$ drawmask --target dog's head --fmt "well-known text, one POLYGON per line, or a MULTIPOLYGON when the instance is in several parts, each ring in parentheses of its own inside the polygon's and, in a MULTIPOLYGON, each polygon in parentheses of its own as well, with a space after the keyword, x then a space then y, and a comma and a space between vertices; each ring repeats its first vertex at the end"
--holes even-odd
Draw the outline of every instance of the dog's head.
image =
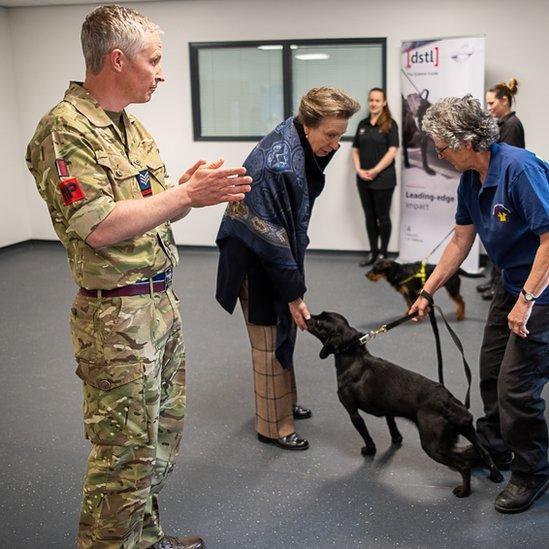
POLYGON ((324 344, 319 355, 322 360, 331 354, 336 354, 347 347, 361 335, 358 331, 351 327, 343 316, 334 312, 323 312, 318 315, 311 315, 311 317, 307 322, 307 328, 310 333, 318 338, 324 344))
POLYGON ((394 269, 395 261, 387 259, 378 259, 372 266, 372 268, 364 275, 370 280, 376 282, 382 278, 387 279, 390 275, 393 269, 394 269))

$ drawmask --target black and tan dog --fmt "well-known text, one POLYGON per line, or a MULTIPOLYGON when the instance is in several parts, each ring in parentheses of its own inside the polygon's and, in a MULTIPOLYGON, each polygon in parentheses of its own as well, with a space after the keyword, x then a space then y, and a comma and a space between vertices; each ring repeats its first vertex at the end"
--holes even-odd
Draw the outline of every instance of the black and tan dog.
POLYGON ((470 493, 471 464, 463 454, 455 450, 459 434, 470 441, 490 471, 490 479, 494 482, 500 482, 504 479, 487 452, 480 443, 473 426, 473 417, 464 406, 445 387, 418 374, 371 355, 359 341, 362 334, 350 326, 344 317, 336 313, 324 312, 319 315, 312 315, 308 323, 308 331, 324 343, 319 358, 325 358, 331 354, 335 355, 339 399, 347 411, 354 426, 364 440, 363 455, 374 455, 376 447, 358 410, 386 419, 393 444, 401 444, 402 438, 394 418, 402 417, 414 422, 418 429, 422 448, 434 460, 458 471, 462 477, 462 484, 452 491, 458 497, 467 497, 470 493))
MULTIPOLYGON (((421 262, 399 264, 395 261, 387 259, 380 259, 375 262, 370 270, 364 275, 370 280, 376 282, 384 277, 403 297, 409 308, 417 299, 426 279, 433 271, 436 265, 425 264, 423 268, 421 262)), ((459 269, 455 274, 450 277, 444 286, 447 291, 449 296, 456 304, 456 314, 457 320, 463 320, 465 315, 465 303, 460 293, 460 288, 461 284, 460 275, 472 278, 478 278, 484 275, 471 274, 459 269)))

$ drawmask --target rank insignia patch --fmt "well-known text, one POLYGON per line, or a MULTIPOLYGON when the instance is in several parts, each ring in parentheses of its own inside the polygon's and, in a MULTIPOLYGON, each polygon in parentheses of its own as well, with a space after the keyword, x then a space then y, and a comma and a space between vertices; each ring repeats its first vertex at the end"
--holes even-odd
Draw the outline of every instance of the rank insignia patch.
POLYGON ((71 178, 64 178, 60 180, 59 185, 63 197, 64 205, 66 206, 79 201, 85 198, 85 194, 78 180, 75 176, 71 178))
POLYGON ((152 191, 149 171, 147 169, 139 172, 136 176, 137 181, 139 185, 141 192, 144 197, 152 195, 152 191))
POLYGON ((67 164, 65 160, 63 159, 56 159, 55 161, 57 172, 59 177, 69 177, 69 173, 67 164))

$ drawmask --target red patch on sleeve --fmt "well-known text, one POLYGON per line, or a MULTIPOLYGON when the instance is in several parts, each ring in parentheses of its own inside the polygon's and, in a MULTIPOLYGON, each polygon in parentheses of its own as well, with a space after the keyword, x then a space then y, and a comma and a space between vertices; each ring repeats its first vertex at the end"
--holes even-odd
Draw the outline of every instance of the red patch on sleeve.
POLYGON ((59 177, 68 177, 70 176, 67 164, 65 160, 63 159, 56 159, 55 161, 56 167, 59 177))
POLYGON ((78 180, 75 176, 71 178, 65 178, 60 180, 59 185, 63 197, 64 205, 66 206, 79 201, 85 198, 85 194, 78 180))

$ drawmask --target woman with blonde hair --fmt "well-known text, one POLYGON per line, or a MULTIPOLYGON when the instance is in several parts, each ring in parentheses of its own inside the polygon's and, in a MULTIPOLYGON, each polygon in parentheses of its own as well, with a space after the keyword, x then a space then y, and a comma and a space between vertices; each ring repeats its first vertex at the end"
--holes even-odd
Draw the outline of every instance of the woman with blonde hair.
POLYGON ((311 410, 298 405, 293 364, 293 354, 296 337, 296 326, 305 331, 310 314, 303 298, 306 291, 304 272, 304 254, 309 241, 307 231, 313 205, 325 185, 324 170, 337 150, 350 118, 361 108, 354 99, 338 88, 323 87, 312 89, 302 97, 297 116, 288 118, 262 139, 249 155, 244 164, 253 181, 251 190, 242 202, 238 202, 227 208, 216 239, 220 250, 216 299, 231 314, 238 299, 242 307, 251 345, 254 377, 256 428, 259 440, 289 450, 306 450, 310 443, 295 432, 294 419, 310 418, 311 410))
POLYGON ((372 88, 368 95, 369 116, 359 123, 353 143, 352 156, 356 171, 356 182, 361 202, 365 216, 366 228, 370 245, 370 252, 360 266, 369 266, 378 258, 386 257, 392 228, 390 213, 391 202, 394 189, 396 185, 396 174, 394 161, 399 147, 398 126, 392 118, 387 102, 385 92, 380 88, 372 88))

